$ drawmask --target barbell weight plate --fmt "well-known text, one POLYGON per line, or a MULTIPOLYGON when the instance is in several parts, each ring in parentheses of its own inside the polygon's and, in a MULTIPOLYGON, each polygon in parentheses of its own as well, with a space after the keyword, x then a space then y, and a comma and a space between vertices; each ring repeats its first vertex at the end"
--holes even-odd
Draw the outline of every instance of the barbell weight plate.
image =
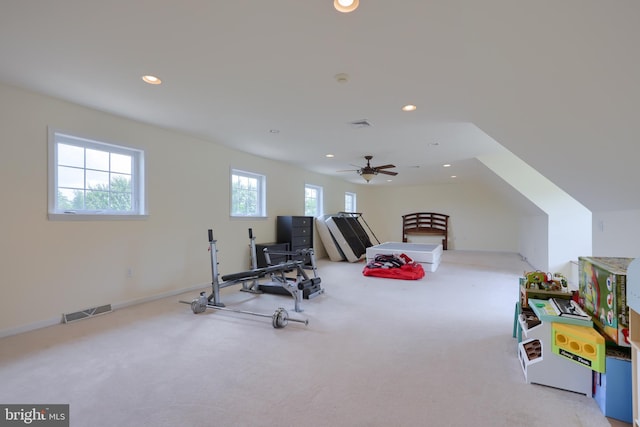
POLYGON ((274 328, 284 328, 288 323, 288 312, 283 308, 278 308, 274 314, 272 319, 272 323, 274 328))
POLYGON ((283 327, 288 325, 289 318, 288 313, 284 308, 281 309, 282 323, 283 327))
POLYGON ((194 299, 191 303, 191 307, 194 314, 198 314, 204 312, 206 309, 206 305, 201 304, 199 300, 200 299, 194 299))

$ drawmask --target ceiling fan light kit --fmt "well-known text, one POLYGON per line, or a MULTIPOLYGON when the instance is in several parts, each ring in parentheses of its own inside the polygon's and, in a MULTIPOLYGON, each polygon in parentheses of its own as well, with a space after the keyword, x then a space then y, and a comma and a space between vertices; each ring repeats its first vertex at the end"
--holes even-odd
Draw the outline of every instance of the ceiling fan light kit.
POLYGON ((359 170, 358 173, 364 178, 367 183, 371 181, 377 174, 377 172, 371 171, 367 171, 359 170))
MULTIPOLYGON (((384 170, 386 169, 395 168, 395 165, 389 164, 378 166, 371 166, 370 162, 373 157, 374 156, 368 155, 363 157, 367 160, 367 165, 358 169, 350 171, 356 171, 367 183, 371 181, 376 175, 380 174, 384 174, 394 176, 399 173, 391 171, 384 170)), ((343 171, 337 171, 340 172, 347 172, 348 170, 343 171)))

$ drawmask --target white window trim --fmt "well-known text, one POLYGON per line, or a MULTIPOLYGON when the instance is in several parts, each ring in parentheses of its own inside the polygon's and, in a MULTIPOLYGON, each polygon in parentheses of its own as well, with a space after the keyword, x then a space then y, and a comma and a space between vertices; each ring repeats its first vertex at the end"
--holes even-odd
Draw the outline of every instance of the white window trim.
POLYGON ((311 184, 305 184, 304 210, 306 216, 307 214, 306 209, 306 189, 308 188, 317 190, 319 197, 317 208, 317 212, 311 216, 318 217, 324 215, 324 191, 322 186, 311 184))
POLYGON ((266 176, 262 174, 247 171, 235 168, 231 168, 229 176, 229 214, 232 219, 262 219, 267 218, 266 193, 266 176), (258 215, 238 215, 233 213, 233 175, 236 175, 255 178, 259 181, 259 190, 258 199, 259 197, 258 215))
MULTIPOLYGON (((354 208, 353 212, 355 213, 357 210, 357 194, 353 192, 345 192, 345 200, 346 198, 346 196, 351 196, 353 201, 354 208)), ((347 207, 345 202, 345 211, 347 211, 347 207)), ((344 201, 346 202, 346 200, 344 201)))
POLYGON ((101 141, 55 128, 49 126, 48 131, 48 219, 59 221, 88 221, 121 220, 142 220, 148 218, 146 198, 146 179, 144 163, 144 151, 140 149, 101 141), (80 145, 84 147, 94 146, 101 149, 107 147, 116 152, 120 151, 129 155, 135 153, 135 160, 132 172, 134 179, 133 185, 135 189, 134 202, 135 206, 134 213, 129 212, 120 214, 116 212, 110 211, 103 213, 99 211, 62 211, 56 210, 57 190, 57 163, 56 135, 68 140, 71 144, 73 140, 81 141, 80 145))

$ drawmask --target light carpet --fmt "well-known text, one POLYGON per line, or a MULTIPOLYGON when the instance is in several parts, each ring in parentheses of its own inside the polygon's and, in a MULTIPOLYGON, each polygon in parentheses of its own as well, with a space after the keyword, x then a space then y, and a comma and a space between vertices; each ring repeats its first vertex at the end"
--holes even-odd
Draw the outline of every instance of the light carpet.
POLYGON ((611 426, 591 397, 526 383, 517 358, 517 344, 512 335, 514 305, 518 297, 518 277, 531 268, 515 254, 456 251, 445 251, 439 269, 418 282, 364 277, 361 273, 364 263, 318 261, 324 294, 302 303, 303 313, 294 313, 292 297, 239 292, 240 285, 222 289, 222 300, 231 308, 271 314, 279 305, 287 309, 292 317, 309 319, 309 325, 291 323, 284 329, 273 329, 270 319, 210 310, 197 315, 178 300, 196 298, 197 292, 141 304, 98 317, 0 339, 0 403, 70 403, 71 426, 156 426, 258 426, 346 426, 353 427, 400 426, 611 426))

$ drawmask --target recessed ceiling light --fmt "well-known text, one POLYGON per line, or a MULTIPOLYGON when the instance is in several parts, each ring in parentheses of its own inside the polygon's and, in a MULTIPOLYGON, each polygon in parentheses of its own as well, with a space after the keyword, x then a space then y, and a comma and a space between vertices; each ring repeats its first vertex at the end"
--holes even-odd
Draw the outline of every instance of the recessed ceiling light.
POLYGON ((334 0, 334 8, 338 11, 344 13, 348 13, 353 11, 357 8, 359 4, 359 0, 334 0))
POLYGON ((339 83, 347 83, 349 79, 349 75, 345 73, 339 73, 334 76, 335 80, 339 83))
POLYGON ((142 75, 142 80, 147 83, 150 84, 154 85, 158 85, 162 83, 161 79, 155 76, 151 75, 144 75, 143 77, 142 75))
POLYGON ((443 168, 444 166, 446 168, 452 166, 449 164, 443 164, 443 168))
POLYGON ((409 112, 414 111, 418 108, 415 105, 411 104, 407 104, 402 107, 402 111, 409 112))
POLYGON ((385 180, 388 182, 392 182, 394 180, 390 179, 385 180))
POLYGON ((334 156, 334 154, 326 154, 325 157, 329 158, 333 158, 334 156))
POLYGON ((457 176, 456 175, 452 175, 451 178, 457 178, 457 176))

